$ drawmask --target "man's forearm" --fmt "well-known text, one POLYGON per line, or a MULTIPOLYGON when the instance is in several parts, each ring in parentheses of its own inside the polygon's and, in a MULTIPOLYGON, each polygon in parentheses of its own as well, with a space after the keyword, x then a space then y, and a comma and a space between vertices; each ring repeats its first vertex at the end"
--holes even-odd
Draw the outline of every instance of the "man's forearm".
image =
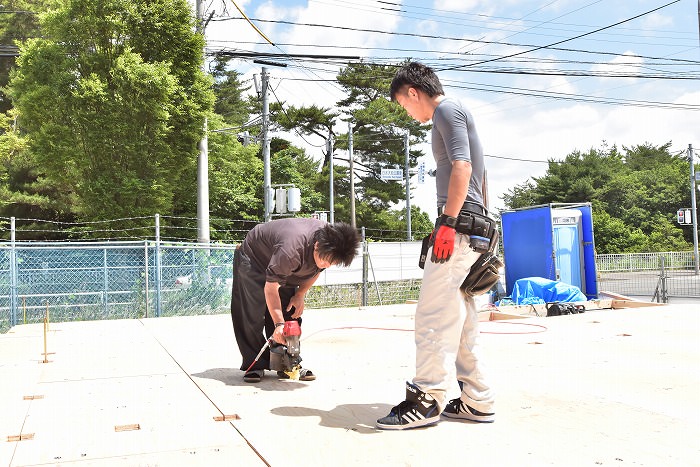
POLYGON ((275 323, 280 323, 285 321, 283 316, 281 300, 279 296, 279 284, 274 282, 266 282, 264 289, 266 303, 271 316, 275 323))

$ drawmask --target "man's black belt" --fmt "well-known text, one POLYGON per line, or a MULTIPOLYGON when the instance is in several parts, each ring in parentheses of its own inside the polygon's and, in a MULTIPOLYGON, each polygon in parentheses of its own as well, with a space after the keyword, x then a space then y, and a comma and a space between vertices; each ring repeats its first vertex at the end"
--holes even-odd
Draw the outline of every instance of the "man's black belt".
MULTIPOLYGON (((479 204, 471 202, 465 202, 460 210, 460 213, 469 213, 478 214, 483 216, 487 216, 488 214, 487 210, 479 204)), ((444 211, 444 206, 440 206, 438 209, 438 217, 442 215, 444 211)))

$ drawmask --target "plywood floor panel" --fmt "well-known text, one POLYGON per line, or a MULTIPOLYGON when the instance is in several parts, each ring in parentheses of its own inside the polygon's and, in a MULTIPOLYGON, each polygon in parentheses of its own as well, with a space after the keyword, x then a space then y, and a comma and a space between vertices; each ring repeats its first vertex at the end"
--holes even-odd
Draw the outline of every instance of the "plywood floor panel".
MULTIPOLYGON (((700 465, 700 314, 691 305, 587 312, 581 315, 481 323, 481 343, 488 374, 497 394, 497 422, 490 424, 444 421, 433 427, 397 432, 375 430, 374 422, 404 398, 404 382, 413 377, 415 356, 412 328, 415 304, 363 309, 306 310, 302 338, 303 362, 319 376, 314 382, 282 381, 269 373, 260 384, 243 383, 229 315, 55 325, 56 360, 38 372, 25 370, 29 356, 15 363, 18 382, 2 394, 28 391, 20 386, 38 384, 46 398, 30 402, 24 428, 35 432, 35 440, 7 444, 0 449, 0 457, 15 452, 11 465, 241 465, 303 466, 316 465, 428 466, 473 464, 488 466, 700 465), (114 425, 138 423, 141 430, 114 432, 114 425), (215 414, 241 417, 229 422, 213 422, 215 414)), ((37 336, 36 329, 20 327, 15 336, 37 336)), ((447 396, 457 396, 456 383, 447 396)), ((0 335, 0 346, 8 345, 0 335)))

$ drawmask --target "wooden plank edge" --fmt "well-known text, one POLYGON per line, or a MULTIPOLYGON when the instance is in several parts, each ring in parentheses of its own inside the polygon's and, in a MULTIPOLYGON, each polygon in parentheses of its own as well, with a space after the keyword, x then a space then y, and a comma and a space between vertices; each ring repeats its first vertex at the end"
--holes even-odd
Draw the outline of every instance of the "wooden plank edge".
MULTIPOLYGON (((543 304, 516 305, 494 306, 480 311, 479 321, 490 321, 502 319, 517 319, 531 317, 546 317, 548 304, 543 304)), ((576 305, 584 307, 585 311, 593 310, 610 309, 614 308, 614 299, 596 299, 583 302, 570 302, 576 305)))
POLYGON ((230 415, 215 416, 212 418, 216 421, 225 421, 236 420, 240 420, 240 416, 236 414, 228 414, 230 415))
POLYGON ((667 306, 663 303, 645 302, 629 299, 631 300, 613 300, 612 308, 615 309, 645 308, 650 307, 667 306))
POLYGON ((140 424, 128 424, 126 425, 116 425, 115 428, 115 432, 134 431, 140 430, 140 424))
POLYGON ((33 440, 35 435, 33 434, 35 433, 27 433, 29 434, 11 435, 7 436, 7 442, 15 442, 27 440, 33 440))

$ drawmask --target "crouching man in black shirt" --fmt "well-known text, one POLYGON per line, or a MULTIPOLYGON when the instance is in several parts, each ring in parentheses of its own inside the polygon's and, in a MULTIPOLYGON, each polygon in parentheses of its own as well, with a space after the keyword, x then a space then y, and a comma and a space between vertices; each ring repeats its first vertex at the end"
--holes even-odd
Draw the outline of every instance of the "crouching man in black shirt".
MULTIPOLYGON (((348 224, 338 223, 330 224, 313 218, 287 218, 259 224, 252 229, 234 255, 231 309, 234 332, 242 358, 241 370, 248 370, 243 377, 246 382, 259 382, 270 365, 269 348, 264 352, 256 363, 249 369, 266 340, 266 336, 271 336, 278 344, 285 344, 282 322, 295 319, 301 324, 305 295, 323 270, 333 265, 349 266, 357 252, 360 241, 357 231, 348 224)), ((315 379, 315 375, 308 369, 302 368, 299 380, 308 381, 315 379)))

